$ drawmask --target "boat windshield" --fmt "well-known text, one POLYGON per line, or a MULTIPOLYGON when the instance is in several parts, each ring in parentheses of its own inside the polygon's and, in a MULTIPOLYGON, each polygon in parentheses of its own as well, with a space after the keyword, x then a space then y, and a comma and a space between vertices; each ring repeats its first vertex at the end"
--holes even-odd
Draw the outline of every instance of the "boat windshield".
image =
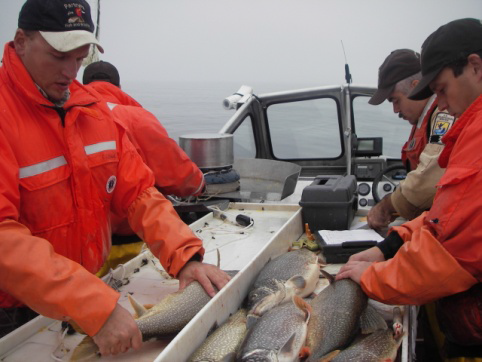
POLYGON ((389 158, 400 158, 401 154, 401 148, 407 140, 410 134, 411 126, 408 121, 403 120, 393 113, 392 105, 387 101, 378 106, 374 106, 367 103, 369 98, 360 96, 354 98, 352 103, 353 109, 355 128, 355 132, 359 138, 366 137, 383 137, 383 155, 389 158))

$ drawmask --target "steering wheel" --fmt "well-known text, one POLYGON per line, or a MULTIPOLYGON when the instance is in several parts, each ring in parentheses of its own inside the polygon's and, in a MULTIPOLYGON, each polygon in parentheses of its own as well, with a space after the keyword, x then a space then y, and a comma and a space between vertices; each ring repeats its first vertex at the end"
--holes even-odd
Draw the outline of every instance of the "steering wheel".
POLYGON ((372 185, 372 193, 375 203, 377 203, 387 194, 393 192, 400 182, 406 178, 407 172, 405 167, 402 163, 397 163, 386 168, 379 172, 374 179, 372 185), (379 191, 381 185, 383 193, 379 191))

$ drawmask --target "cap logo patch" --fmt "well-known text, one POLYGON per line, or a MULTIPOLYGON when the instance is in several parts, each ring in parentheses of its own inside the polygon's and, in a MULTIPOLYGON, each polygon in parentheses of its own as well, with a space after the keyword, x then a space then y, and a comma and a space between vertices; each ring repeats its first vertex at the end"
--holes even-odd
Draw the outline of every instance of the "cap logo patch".
POLYGON ((90 32, 90 24, 84 20, 85 10, 84 5, 77 3, 70 3, 68 4, 64 4, 64 7, 67 11, 67 22, 65 25, 66 28, 79 27, 88 28, 90 32))
POLYGON ((106 190, 108 194, 112 193, 115 188, 117 179, 116 180, 116 176, 112 175, 113 176, 110 176, 106 184, 106 190))

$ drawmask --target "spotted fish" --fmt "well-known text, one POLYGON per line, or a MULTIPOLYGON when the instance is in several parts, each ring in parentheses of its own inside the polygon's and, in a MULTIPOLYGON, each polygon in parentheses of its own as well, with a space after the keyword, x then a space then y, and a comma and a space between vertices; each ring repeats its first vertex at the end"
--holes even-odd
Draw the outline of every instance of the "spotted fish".
POLYGON ((287 301, 291 300, 294 295, 305 297, 311 294, 316 287, 319 278, 321 261, 316 254, 307 249, 303 248, 285 253, 267 263, 265 267, 261 270, 253 285, 247 299, 247 307, 250 311, 250 315, 260 316, 272 307, 287 301))
POLYGON ((247 330, 246 325, 246 309, 240 309, 233 315, 222 325, 209 335, 203 343, 191 356, 188 361, 191 362, 223 362, 234 361, 237 352, 246 335, 247 330))

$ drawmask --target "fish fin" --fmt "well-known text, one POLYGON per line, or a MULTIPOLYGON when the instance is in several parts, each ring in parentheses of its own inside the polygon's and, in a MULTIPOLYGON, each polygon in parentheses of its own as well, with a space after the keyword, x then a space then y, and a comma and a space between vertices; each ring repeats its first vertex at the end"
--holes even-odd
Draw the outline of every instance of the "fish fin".
POLYGON ((300 359, 307 358, 311 353, 311 349, 307 346, 303 346, 300 351, 299 353, 299 357, 300 359))
POLYGON ((138 318, 145 314, 147 311, 148 310, 133 297, 129 294, 127 295, 130 303, 136 314, 138 318))
POLYGON ((387 324, 381 315, 369 304, 360 317, 360 322, 361 330, 362 334, 370 334, 378 330, 385 330, 388 328, 387 324))
POLYGON ((293 299, 294 304, 305 313, 306 322, 307 321, 308 321, 312 313, 312 308, 310 304, 305 301, 305 300, 298 296, 294 296, 293 299))
POLYGON ((330 284, 334 283, 335 281, 335 277, 322 269, 320 269, 321 274, 328 280, 330 284))
POLYGON ((335 350, 327 354, 320 358, 318 362, 329 362, 333 360, 341 351, 342 350, 335 350))
POLYGON ((286 342, 280 349, 278 352, 278 356, 283 355, 292 355, 293 348, 294 342, 295 344, 296 332, 293 332, 289 339, 286 342))
POLYGON ((99 357, 99 349, 91 337, 86 336, 74 350, 70 359, 71 362, 76 362, 81 361, 90 360, 95 357, 99 357))
POLYGON ((260 317, 256 315, 250 314, 248 314, 246 320, 246 328, 249 329, 256 324, 256 323, 260 317))
POLYGON ((299 292, 305 288, 307 283, 305 278, 301 275, 297 275, 292 277, 286 281, 285 286, 288 288, 292 288, 295 290, 295 294, 299 294, 299 292))

